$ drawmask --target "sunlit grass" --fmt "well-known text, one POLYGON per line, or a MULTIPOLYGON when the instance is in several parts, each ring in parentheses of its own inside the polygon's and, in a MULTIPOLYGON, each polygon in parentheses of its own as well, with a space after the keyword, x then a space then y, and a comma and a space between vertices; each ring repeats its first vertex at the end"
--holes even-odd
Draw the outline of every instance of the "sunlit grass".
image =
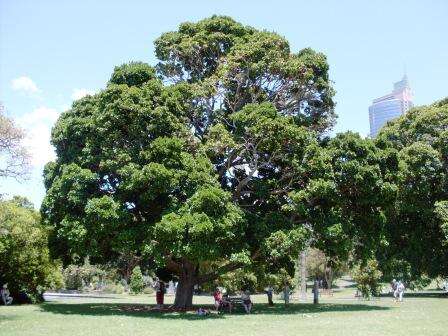
MULTIPOLYGON (((344 289, 344 291, 335 293, 333 297, 321 296, 321 304, 316 306, 309 302, 301 303, 294 301, 287 307, 278 300, 273 308, 266 306, 266 296, 260 295, 252 296, 255 303, 253 314, 247 316, 240 308, 233 314, 212 314, 206 317, 196 316, 194 312, 182 313, 172 312, 162 313, 150 310, 155 301, 153 296, 143 296, 113 295, 107 298, 87 299, 72 299, 35 305, 0 307, 0 335, 62 336, 67 335, 230 335, 339 335, 447 335, 447 327, 448 298, 431 297, 431 293, 416 297, 405 297, 405 303, 396 303, 389 297, 368 301, 352 299, 353 290, 344 289)), ((195 296, 195 305, 211 308, 212 296, 195 296)), ((167 297, 167 304, 172 303, 173 297, 167 297)))

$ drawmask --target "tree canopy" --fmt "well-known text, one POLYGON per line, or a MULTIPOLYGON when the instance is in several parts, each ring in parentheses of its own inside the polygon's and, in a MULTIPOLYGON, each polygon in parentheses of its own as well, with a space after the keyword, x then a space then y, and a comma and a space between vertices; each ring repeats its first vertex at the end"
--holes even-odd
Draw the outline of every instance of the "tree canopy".
MULTIPOLYGON (((334 263, 352 257, 362 260, 372 260, 391 239, 391 222, 386 215, 397 213, 401 199, 413 197, 402 188, 406 180, 417 178, 420 160, 428 162, 430 174, 425 189, 439 177, 444 164, 436 153, 446 153, 446 142, 407 144, 397 131, 389 136, 383 135, 375 142, 348 131, 330 140, 327 136, 335 122, 332 84, 328 74, 329 67, 324 55, 307 48, 296 53, 291 52, 288 41, 278 34, 247 27, 228 17, 214 16, 195 23, 182 23, 177 31, 162 34, 154 43, 158 62, 155 67, 137 61, 116 67, 106 87, 98 93, 74 102, 71 109, 61 115, 52 132, 52 144, 56 147, 57 160, 47 164, 44 174, 47 193, 42 205, 43 221, 53 227, 50 238, 52 253, 68 262, 89 256, 93 262, 113 261, 125 255, 153 260, 180 277, 174 305, 184 307, 192 305, 193 287, 243 267, 253 274, 264 272, 285 275, 285 269, 290 270, 299 251, 308 246, 319 248, 334 263), (399 168, 400 180, 394 177, 399 168)), ((446 197, 439 192, 430 205, 444 224, 440 226, 446 242, 446 197)))
POLYGON ((397 185, 398 193, 392 209, 387 215, 388 248, 384 250, 381 256, 383 266, 390 277, 398 275, 410 280, 417 280, 423 275, 431 277, 448 275, 447 221, 448 189, 448 99, 444 99, 431 105, 414 108, 382 129, 376 140, 376 145, 384 151, 384 170, 388 173, 386 178, 397 185))
POLYGON ((180 291, 175 304, 182 306, 191 304, 191 291, 194 284, 211 280, 225 272, 248 264, 268 253, 272 258, 293 249, 297 250, 305 235, 302 227, 280 212, 293 183, 299 183, 295 176, 301 169, 301 164, 317 145, 319 139, 335 122, 333 94, 325 56, 310 49, 292 53, 286 40, 277 34, 244 26, 228 17, 214 16, 195 23, 182 23, 177 31, 163 34, 155 43, 157 56, 160 60, 155 68, 143 63, 133 62, 117 67, 105 89, 97 94, 76 101, 70 110, 62 114, 52 131, 52 142, 56 149, 57 160, 48 164, 45 169, 46 196, 42 206, 42 213, 46 223, 53 225, 51 240, 53 254, 64 257, 65 261, 90 255, 93 260, 109 260, 127 252, 155 259, 180 276, 180 291))

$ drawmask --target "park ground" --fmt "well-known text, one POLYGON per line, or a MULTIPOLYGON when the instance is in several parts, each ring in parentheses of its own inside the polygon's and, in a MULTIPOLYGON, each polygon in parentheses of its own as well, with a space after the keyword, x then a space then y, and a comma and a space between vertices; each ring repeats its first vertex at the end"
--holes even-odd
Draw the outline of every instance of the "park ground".
MULTIPOLYGON (((255 303, 253 313, 249 315, 244 314, 241 308, 232 314, 214 314, 204 317, 197 316, 192 312, 182 313, 172 312, 160 313, 149 309, 156 303, 153 295, 114 295, 86 298, 67 298, 35 305, 7 306, 0 306, 0 336, 22 335, 37 336, 94 335, 130 335, 134 336, 145 335, 199 335, 203 336, 214 335, 244 336, 257 335, 339 335, 361 336, 378 335, 384 336, 417 335, 448 335, 448 298, 440 292, 432 291, 413 293, 408 292, 403 303, 397 303, 387 296, 368 301, 353 298, 353 289, 337 290, 333 296, 322 295, 319 306, 313 305, 310 301, 303 303, 295 300, 287 307, 278 299, 274 307, 266 306, 266 295, 256 295, 252 297, 255 303)), ((194 301, 196 307, 211 307, 212 296, 195 296, 194 301)), ((173 297, 167 296, 167 304, 173 302, 173 297)))

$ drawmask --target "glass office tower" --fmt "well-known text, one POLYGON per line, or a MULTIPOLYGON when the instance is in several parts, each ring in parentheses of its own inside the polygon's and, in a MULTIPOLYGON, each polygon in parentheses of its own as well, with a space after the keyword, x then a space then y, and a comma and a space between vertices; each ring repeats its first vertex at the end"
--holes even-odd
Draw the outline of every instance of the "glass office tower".
POLYGON ((389 121, 400 116, 410 109, 413 106, 412 101, 412 94, 406 74, 401 81, 395 83, 392 93, 373 100, 372 104, 369 108, 370 134, 371 137, 375 137, 383 126, 389 121))

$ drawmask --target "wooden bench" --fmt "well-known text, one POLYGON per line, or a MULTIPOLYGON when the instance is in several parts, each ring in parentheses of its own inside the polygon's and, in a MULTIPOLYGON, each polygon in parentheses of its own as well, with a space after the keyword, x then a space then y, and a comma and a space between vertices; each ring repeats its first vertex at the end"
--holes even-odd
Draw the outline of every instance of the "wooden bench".
POLYGON ((238 304, 242 304, 243 300, 242 301, 241 297, 232 297, 228 296, 230 297, 224 298, 223 299, 228 301, 232 303, 232 305, 236 306, 234 305, 238 304))

